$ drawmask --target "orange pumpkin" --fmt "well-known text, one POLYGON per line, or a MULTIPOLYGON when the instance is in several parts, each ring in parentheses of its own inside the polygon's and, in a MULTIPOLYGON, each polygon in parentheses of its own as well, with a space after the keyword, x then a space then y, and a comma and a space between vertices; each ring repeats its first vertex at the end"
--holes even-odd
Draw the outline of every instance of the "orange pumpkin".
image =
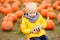
POLYGON ((19 7, 21 6, 21 4, 18 0, 17 2, 14 2, 13 5, 15 5, 19 7))
POLYGON ((59 10, 60 10, 60 6, 57 6, 56 9, 59 10))
POLYGON ((47 9, 43 9, 41 12, 41 14, 43 17, 47 17, 48 10, 47 9))
POLYGON ((17 10, 16 15, 21 18, 24 13, 23 11, 18 11, 17 10))
POLYGON ((12 21, 14 20, 10 17, 5 16, 3 19, 3 23, 5 21, 12 21))
POLYGON ((55 25, 53 21, 49 19, 50 20, 46 20, 47 25, 46 29, 49 30, 53 30, 55 25))
POLYGON ((42 5, 42 7, 46 9, 46 8, 51 7, 52 4, 49 2, 43 1, 41 5, 42 5))
POLYGON ((20 0, 11 0, 14 2, 18 1, 20 0))
POLYGON ((11 8, 3 8, 2 10, 2 14, 3 12, 6 16, 8 13, 12 13, 13 12, 11 8))
POLYGON ((18 11, 19 7, 17 6, 14 5, 16 4, 12 4, 12 8, 14 12, 18 11))
POLYGON ((44 0, 42 1, 51 2, 51 0, 50 0, 44 0))
POLYGON ((52 19, 56 18, 56 14, 53 12, 48 12, 47 17, 51 18, 52 19))
POLYGON ((38 12, 41 12, 43 9, 40 5, 37 9, 38 12))
POLYGON ((5 2, 9 3, 13 1, 11 0, 6 0, 5 2))
POLYGON ((21 9, 23 10, 21 11, 26 12, 26 9, 24 8, 21 9))
POLYGON ((15 22, 18 20, 18 16, 17 18, 16 14, 9 13, 7 16, 12 18, 14 23, 15 22))
POLYGON ((2 13, 6 15, 8 14, 8 9, 6 8, 2 8, 2 13))
POLYGON ((3 5, 5 7, 9 7, 7 6, 11 7, 11 5, 10 4, 5 2, 3 5))
POLYGON ((57 1, 59 0, 55 0, 53 1, 57 1))
POLYGON ((55 1, 55 3, 60 4, 60 1, 55 1))
POLYGON ((2 9, 4 14, 12 13, 13 11, 10 4, 8 3, 4 3, 3 5, 3 9, 2 9))
POLYGON ((7 0, 0 0, 1 3, 5 2, 7 0))
POLYGON ((53 12, 55 10, 51 7, 50 6, 47 10, 49 11, 47 12, 53 12))
POLYGON ((36 0, 36 2, 41 2, 41 0, 36 0))
POLYGON ((2 23, 1 27, 2 25, 2 30, 8 31, 12 30, 14 26, 13 22, 9 21, 6 21, 2 22, 2 23))
POLYGON ((59 4, 55 3, 51 6, 56 9, 56 8, 58 5, 59 4))
POLYGON ((24 3, 26 0, 20 0, 24 3))
POLYGON ((57 20, 59 24, 60 22, 60 11, 57 16, 57 20))

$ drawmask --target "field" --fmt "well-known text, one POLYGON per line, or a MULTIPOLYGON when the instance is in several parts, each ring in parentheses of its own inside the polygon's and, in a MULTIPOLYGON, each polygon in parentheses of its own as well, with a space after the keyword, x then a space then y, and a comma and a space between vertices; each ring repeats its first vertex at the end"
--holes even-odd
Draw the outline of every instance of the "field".
MULTIPOLYGON (((2 31, 1 24, 2 24, 2 20, 5 15, 1 13, 0 14, 0 40, 26 40, 28 38, 23 34, 21 33, 19 27, 21 22, 21 18, 18 19, 18 21, 14 23, 14 29, 11 31, 2 31)), ((47 34, 49 40, 60 40, 60 23, 59 25, 56 18, 54 19, 53 20, 55 24, 55 26, 54 30, 46 30, 47 34)), ((56 14, 58 14, 58 11, 54 9, 56 14)), ((52 2, 53 4, 53 1, 52 2)))

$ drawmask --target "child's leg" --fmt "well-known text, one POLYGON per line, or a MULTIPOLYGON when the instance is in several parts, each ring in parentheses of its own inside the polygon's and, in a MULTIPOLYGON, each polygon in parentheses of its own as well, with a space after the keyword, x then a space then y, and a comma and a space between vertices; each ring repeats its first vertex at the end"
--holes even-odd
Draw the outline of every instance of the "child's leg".
POLYGON ((30 40, 42 40, 38 37, 33 37, 35 38, 30 38, 30 40))
POLYGON ((48 37, 44 35, 38 38, 42 39, 40 40, 48 40, 48 37))

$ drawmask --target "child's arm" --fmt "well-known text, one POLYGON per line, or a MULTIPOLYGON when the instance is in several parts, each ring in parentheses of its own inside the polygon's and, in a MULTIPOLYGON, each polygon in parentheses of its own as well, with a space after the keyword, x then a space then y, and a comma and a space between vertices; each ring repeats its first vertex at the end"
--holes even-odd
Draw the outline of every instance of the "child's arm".
POLYGON ((23 16, 21 26, 21 31, 25 34, 29 34, 30 32, 30 31, 27 26, 26 21, 26 20, 23 16))
POLYGON ((41 16, 40 15, 41 20, 40 20, 42 28, 44 28, 44 30, 47 26, 46 20, 41 16))

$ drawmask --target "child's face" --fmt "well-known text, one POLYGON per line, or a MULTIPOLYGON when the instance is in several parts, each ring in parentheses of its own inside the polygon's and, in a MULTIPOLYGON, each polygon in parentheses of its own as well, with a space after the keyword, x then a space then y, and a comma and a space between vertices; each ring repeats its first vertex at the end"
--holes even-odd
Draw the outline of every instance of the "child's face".
POLYGON ((31 17, 34 17, 36 14, 36 12, 30 12, 27 14, 31 17))

